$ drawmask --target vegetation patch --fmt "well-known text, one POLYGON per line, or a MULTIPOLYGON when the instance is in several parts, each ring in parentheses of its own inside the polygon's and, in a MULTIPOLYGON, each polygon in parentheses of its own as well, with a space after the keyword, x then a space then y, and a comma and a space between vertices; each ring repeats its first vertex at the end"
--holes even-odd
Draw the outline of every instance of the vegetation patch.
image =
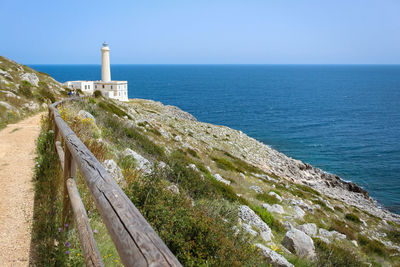
POLYGON ((361 223, 361 222, 358 216, 352 213, 348 213, 345 215, 345 219, 346 219, 353 222, 357 223, 361 223))
POLYGON ((318 257, 317 256, 316 266, 326 266, 331 267, 338 266, 355 267, 364 266, 361 260, 357 254, 350 249, 333 244, 329 245, 319 239, 314 239, 314 243, 318 257))
POLYGON ((202 201, 193 206, 192 201, 183 194, 174 194, 165 189, 166 185, 163 181, 163 173, 155 173, 153 176, 141 179, 130 184, 126 189, 127 194, 135 205, 149 222, 178 259, 185 266, 253 266, 262 264, 262 259, 259 253, 248 244, 243 237, 242 234, 236 235, 233 227, 237 221, 237 207, 228 202, 202 201))
POLYGON ((260 200, 261 201, 265 202, 269 204, 278 204, 279 202, 279 200, 274 196, 272 196, 267 193, 260 193, 256 195, 256 199, 260 200))
POLYGON ((270 212, 269 212, 265 209, 259 206, 251 205, 251 209, 269 226, 274 230, 279 233, 285 233, 286 231, 285 227, 283 226, 281 222, 277 220, 272 216, 270 212))

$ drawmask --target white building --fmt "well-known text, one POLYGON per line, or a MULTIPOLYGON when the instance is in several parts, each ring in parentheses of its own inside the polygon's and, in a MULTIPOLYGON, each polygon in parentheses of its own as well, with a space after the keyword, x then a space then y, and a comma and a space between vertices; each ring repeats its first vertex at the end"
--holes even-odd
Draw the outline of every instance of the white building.
POLYGON ((103 96, 122 101, 128 101, 128 81, 111 81, 110 63, 109 54, 110 49, 106 43, 103 43, 103 47, 101 48, 102 56, 102 81, 68 81, 64 83, 67 87, 74 90, 79 89, 86 94, 91 94, 97 90, 101 91, 103 96))

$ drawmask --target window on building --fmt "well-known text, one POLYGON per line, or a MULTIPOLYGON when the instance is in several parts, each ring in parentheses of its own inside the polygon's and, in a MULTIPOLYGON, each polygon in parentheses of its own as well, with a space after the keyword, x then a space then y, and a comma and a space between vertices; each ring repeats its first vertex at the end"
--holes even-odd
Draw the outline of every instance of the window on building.
POLYGON ((111 89, 113 89, 113 86, 111 84, 111 89))
POLYGON ((105 88, 104 84, 102 87, 103 88, 105 88))
POLYGON ((95 89, 97 89, 97 85, 95 85, 95 89))

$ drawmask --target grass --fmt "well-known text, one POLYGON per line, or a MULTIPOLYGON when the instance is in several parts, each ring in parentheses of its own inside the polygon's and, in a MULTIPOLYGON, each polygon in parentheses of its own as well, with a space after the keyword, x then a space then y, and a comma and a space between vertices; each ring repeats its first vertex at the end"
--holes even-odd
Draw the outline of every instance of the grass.
POLYGON ((113 114, 115 114, 121 118, 126 116, 127 117, 130 119, 132 119, 131 116, 116 105, 114 104, 110 101, 100 101, 98 104, 98 106, 107 111, 113 114))
POLYGON ((314 243, 318 257, 317 256, 316 265, 321 266, 332 267, 337 266, 356 267, 363 266, 363 263, 357 254, 353 251, 348 249, 348 248, 333 244, 329 245, 322 241, 318 239, 314 239, 314 243))
POLYGON ((384 256, 385 254, 385 246, 379 241, 375 240, 371 240, 364 236, 360 234, 359 236, 358 234, 358 242, 362 249, 365 253, 371 253, 375 254, 379 256, 384 256))
POLYGON ((274 230, 279 233, 285 233, 286 231, 285 227, 277 220, 272 216, 270 212, 269 212, 265 209, 259 206, 253 205, 250 206, 250 207, 264 222, 274 230))
POLYGON ((267 193, 260 193, 256 195, 256 199, 257 199, 263 202, 270 204, 278 204, 279 202, 279 200, 274 196, 272 196, 267 193))
POLYGON ((331 222, 329 229, 330 231, 334 230, 338 232, 346 235, 348 239, 352 240, 356 240, 357 238, 357 234, 359 231, 358 227, 352 226, 351 224, 347 224, 344 222, 336 219, 332 219, 331 222))

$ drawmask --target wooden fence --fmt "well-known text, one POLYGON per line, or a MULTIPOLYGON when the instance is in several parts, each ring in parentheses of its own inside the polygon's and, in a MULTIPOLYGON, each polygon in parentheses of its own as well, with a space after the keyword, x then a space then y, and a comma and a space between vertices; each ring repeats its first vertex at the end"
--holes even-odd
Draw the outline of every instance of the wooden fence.
POLYGON ((114 180, 101 164, 70 128, 62 118, 57 107, 67 101, 75 100, 82 101, 78 98, 71 98, 56 102, 49 107, 49 117, 54 126, 55 140, 55 148, 58 154, 64 175, 63 220, 65 224, 71 206, 73 212, 86 266, 104 266, 93 235, 85 208, 81 200, 75 181, 76 174, 78 169, 86 182, 97 209, 115 245, 122 262, 126 266, 182 266, 179 262, 114 180), (64 146, 60 141, 63 140, 64 146))

